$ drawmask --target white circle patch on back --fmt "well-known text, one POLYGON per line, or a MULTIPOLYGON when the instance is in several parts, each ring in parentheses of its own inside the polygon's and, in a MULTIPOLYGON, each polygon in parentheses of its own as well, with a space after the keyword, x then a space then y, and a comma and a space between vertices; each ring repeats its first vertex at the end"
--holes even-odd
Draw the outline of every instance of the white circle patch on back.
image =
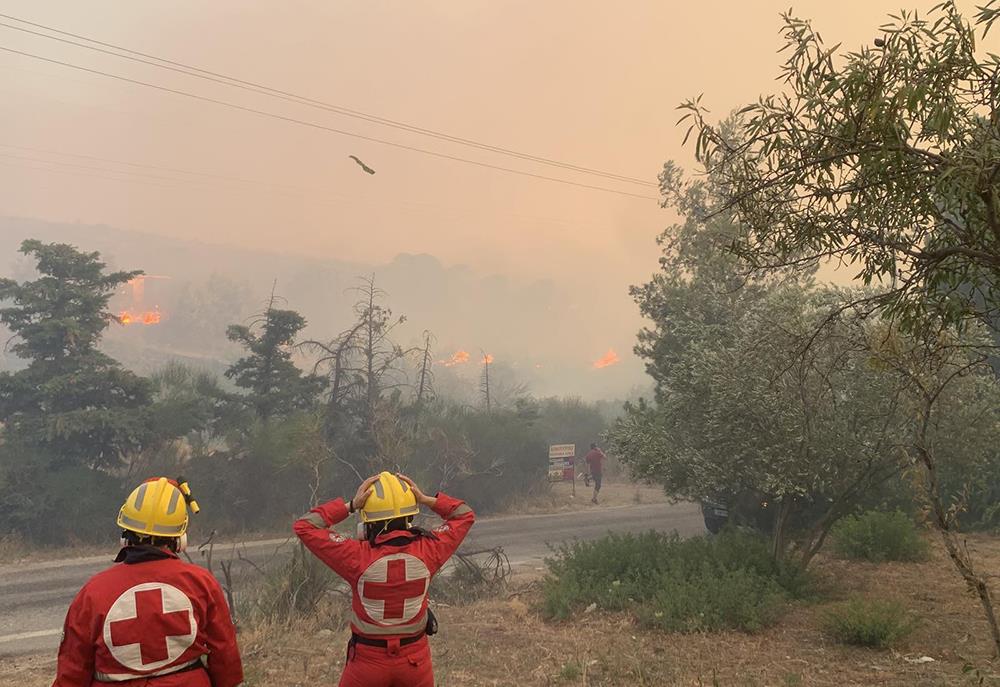
POLYGON ((168 665, 177 659, 194 643, 198 628, 191 601, 182 591, 168 584, 156 582, 135 585, 122 593, 112 605, 106 616, 103 629, 104 642, 112 655, 122 666, 135 671, 151 671, 168 665))
POLYGON ((404 553, 389 554, 373 561, 360 577, 358 583, 358 593, 365 610, 369 617, 376 622, 387 625, 401 625, 413 621, 421 610, 427 594, 430 577, 429 570, 423 561, 412 555, 404 553))

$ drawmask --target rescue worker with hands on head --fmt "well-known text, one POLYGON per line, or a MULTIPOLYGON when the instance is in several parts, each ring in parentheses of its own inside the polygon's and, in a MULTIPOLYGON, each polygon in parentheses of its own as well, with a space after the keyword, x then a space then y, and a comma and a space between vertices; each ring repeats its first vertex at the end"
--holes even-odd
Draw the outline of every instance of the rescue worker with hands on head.
POLYGON ((320 505, 294 523, 294 531, 307 548, 345 580, 352 589, 352 635, 348 644, 346 664, 339 687, 433 687, 434 679, 427 635, 436 633, 436 622, 428 606, 427 592, 431 580, 460 545, 474 523, 474 514, 466 503, 439 492, 436 496, 426 496, 408 476, 383 472, 364 481, 349 502, 339 498, 320 505), (412 520, 423 504, 445 521, 430 532, 413 526, 412 520), (330 529, 356 512, 361 513, 357 539, 346 537, 330 529))
POLYGON ((243 681, 242 665, 229 608, 219 583, 207 569, 180 560, 178 554, 185 549, 189 506, 193 512, 199 511, 186 482, 159 477, 143 482, 129 495, 116 520, 122 531, 122 547, 115 560, 116 564, 91 578, 75 597, 66 616, 53 687, 86 687, 114 683, 130 687, 234 687, 243 681))

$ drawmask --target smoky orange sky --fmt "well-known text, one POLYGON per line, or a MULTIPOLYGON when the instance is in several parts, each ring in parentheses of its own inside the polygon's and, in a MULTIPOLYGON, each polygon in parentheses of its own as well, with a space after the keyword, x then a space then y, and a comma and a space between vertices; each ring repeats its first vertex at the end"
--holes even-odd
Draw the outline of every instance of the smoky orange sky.
MULTIPOLYGON (((672 218, 654 201, 589 190, 467 165, 270 119, 0 52, 0 143, 36 149, 0 148, 0 214, 112 225, 181 238, 361 261, 384 261, 401 252, 433 254, 445 262, 523 278, 547 278, 590 294, 602 325, 633 335, 639 320, 626 289, 656 270, 655 236, 672 218), (204 176, 67 157, 43 150, 184 170, 204 176), (377 172, 367 175, 346 156, 356 155, 377 172)), ((653 181, 667 158, 691 164, 691 148, 682 148, 675 107, 684 98, 705 92, 705 103, 719 116, 777 86, 780 15, 789 0, 707 1, 462 0, 397 2, 194 0, 130 3, 107 0, 6 0, 3 13, 368 113, 532 154, 653 181)), ((346 130, 530 172, 656 196, 656 191, 515 160, 170 73, 0 27, 0 45, 346 130)), ((810 0, 794 3, 795 14, 812 19, 826 40, 852 48, 869 41, 900 0, 810 0)), ((938 0, 904 0, 903 5, 926 10, 938 0)), ((626 351, 621 339, 595 343, 595 358, 611 343, 626 351)))

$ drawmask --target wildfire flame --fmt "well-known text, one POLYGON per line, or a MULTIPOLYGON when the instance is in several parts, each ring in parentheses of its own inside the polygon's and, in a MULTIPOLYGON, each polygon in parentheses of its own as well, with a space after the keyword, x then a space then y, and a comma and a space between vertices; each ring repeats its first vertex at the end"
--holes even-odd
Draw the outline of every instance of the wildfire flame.
POLYGON ((457 350, 453 355, 446 359, 437 361, 446 367, 451 367, 467 363, 470 359, 470 355, 467 351, 461 350, 457 350))
POLYGON ((121 311, 118 316, 120 321, 123 325, 130 325, 134 324, 151 325, 160 324, 162 317, 161 312, 157 309, 151 311, 137 312, 126 310, 121 311))
POLYGON ((600 369, 608 367, 620 363, 620 358, 613 348, 609 348, 607 352, 599 359, 593 363, 593 368, 600 369))
POLYGON ((128 281, 128 285, 131 289, 132 303, 131 308, 120 311, 118 315, 119 321, 124 325, 140 324, 145 325, 156 325, 162 321, 162 314, 157 305, 153 310, 143 310, 143 304, 145 293, 145 282, 149 279, 169 279, 170 277, 155 275, 140 275, 128 281))
POLYGON ((483 364, 492 364, 494 361, 494 357, 490 354, 485 354, 482 361, 483 364))

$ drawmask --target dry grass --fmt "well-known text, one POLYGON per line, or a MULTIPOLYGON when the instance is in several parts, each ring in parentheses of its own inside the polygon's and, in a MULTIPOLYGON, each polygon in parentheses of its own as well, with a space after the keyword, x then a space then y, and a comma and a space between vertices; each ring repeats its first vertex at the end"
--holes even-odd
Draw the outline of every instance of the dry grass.
MULTIPOLYGON (((830 582, 831 597, 821 603, 794 605, 777 625, 754 636, 735 632, 686 635, 641 631, 627 615, 585 614, 563 623, 547 623, 531 609, 537 597, 537 581, 522 575, 513 594, 461 607, 437 607, 442 632, 432 640, 438 687, 619 686, 665 685, 738 687, 847 686, 919 687, 1000 685, 1000 663, 991 664, 987 629, 976 601, 968 595, 936 543, 928 562, 871 564, 821 558, 816 570, 830 582), (821 618, 825 607, 849 596, 897 599, 921 619, 917 628, 895 651, 876 651, 838 645, 823 634, 821 618), (962 672, 966 663, 978 667, 982 678, 962 672), (919 664, 910 661, 925 655, 935 661, 919 664)), ((263 626, 240 632, 247 667, 248 687, 336 684, 343 663, 345 636, 340 608, 334 605, 289 626, 263 626)), ((51 681, 52 657, 0 660, 1 684, 41 687, 51 681)), ((978 560, 989 569, 1000 568, 1000 538, 976 537, 971 542, 978 560)))

